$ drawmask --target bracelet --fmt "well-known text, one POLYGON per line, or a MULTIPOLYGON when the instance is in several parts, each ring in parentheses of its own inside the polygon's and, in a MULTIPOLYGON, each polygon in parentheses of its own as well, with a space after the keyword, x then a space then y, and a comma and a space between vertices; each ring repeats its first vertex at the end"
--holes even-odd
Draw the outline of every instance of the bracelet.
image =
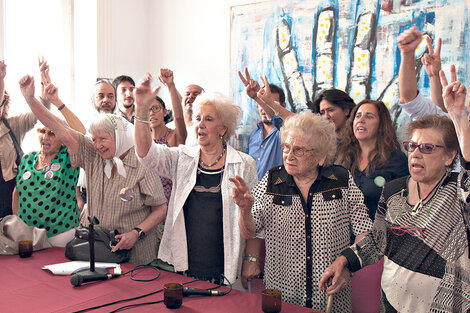
POLYGON ((58 106, 58 110, 61 111, 65 106, 64 102, 59 108, 58 106))
POLYGON ((259 264, 259 256, 257 255, 245 255, 244 257, 244 261, 255 262, 259 264))
POLYGON ((137 116, 136 114, 134 117, 135 120, 139 122, 148 124, 150 123, 149 119, 145 119, 137 116))

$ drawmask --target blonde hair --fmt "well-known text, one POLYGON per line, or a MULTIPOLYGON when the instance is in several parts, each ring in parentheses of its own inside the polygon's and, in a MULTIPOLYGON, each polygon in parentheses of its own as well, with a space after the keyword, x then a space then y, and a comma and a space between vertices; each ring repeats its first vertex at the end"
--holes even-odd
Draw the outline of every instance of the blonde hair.
POLYGON ((309 112, 294 115, 286 119, 280 131, 281 141, 283 144, 290 132, 300 132, 304 133, 311 143, 310 145, 317 156, 321 158, 325 157, 325 161, 323 165, 327 166, 332 164, 335 158, 337 142, 335 128, 334 124, 319 115, 309 112))

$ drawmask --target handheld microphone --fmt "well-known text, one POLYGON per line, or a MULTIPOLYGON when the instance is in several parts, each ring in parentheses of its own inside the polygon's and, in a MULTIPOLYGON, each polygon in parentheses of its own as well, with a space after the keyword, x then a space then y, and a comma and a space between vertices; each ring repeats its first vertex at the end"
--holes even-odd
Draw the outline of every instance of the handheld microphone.
POLYGON ((107 280, 119 277, 121 274, 100 273, 96 272, 97 273, 88 273, 84 275, 82 274, 77 274, 73 275, 70 279, 71 284, 74 286, 80 286, 81 284, 96 281, 107 280))
POLYGON ((183 296, 197 295, 204 296, 223 296, 227 294, 228 293, 219 290, 199 289, 193 288, 183 287, 183 296))

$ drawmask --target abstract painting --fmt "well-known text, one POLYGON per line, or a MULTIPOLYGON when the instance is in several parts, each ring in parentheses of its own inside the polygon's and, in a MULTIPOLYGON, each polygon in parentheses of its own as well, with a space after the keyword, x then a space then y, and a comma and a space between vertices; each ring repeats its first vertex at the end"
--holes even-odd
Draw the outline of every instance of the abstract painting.
MULTIPOLYGON (((388 107, 398 130, 409 121, 398 105, 398 74, 400 55, 396 41, 399 34, 412 26, 416 26, 434 41, 442 37, 442 68, 447 72, 451 63, 456 65, 458 78, 466 84, 469 80, 470 39, 468 11, 464 0, 421 1, 417 0, 336 0, 279 0, 231 7, 231 89, 234 100, 243 110, 243 119, 237 131, 237 148, 246 150, 248 136, 255 127, 258 119, 256 104, 244 92, 244 87, 238 77, 237 71, 247 67, 254 79, 265 74, 270 82, 284 88, 288 108, 296 113, 310 110, 312 100, 321 90, 332 88, 337 88, 345 91, 357 102, 367 98, 383 101, 388 107)), ((428 50, 424 39, 416 51, 416 66, 419 91, 429 97, 429 80, 420 61, 421 56, 428 50)))

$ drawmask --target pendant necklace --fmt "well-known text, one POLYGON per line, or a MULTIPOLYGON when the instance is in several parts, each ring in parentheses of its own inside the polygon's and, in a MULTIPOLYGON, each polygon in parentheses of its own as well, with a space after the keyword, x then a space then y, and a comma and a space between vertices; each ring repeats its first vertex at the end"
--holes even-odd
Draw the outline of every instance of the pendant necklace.
POLYGON ((51 179, 54 175, 54 174, 51 170, 51 162, 47 163, 45 161, 45 157, 41 151, 39 154, 39 158, 43 166, 43 170, 44 178, 47 179, 51 179))
MULTIPOLYGON (((426 201, 430 196, 434 196, 437 192, 437 190, 442 184, 444 180, 447 175, 447 171, 441 178, 439 182, 435 185, 429 194, 423 199, 421 197, 420 186, 418 181, 417 183, 416 181, 419 200, 413 207, 411 213, 411 215, 415 215, 420 212, 422 207, 423 207, 423 202, 427 202, 426 201)), ((429 210, 428 213, 429 215, 429 210)))

